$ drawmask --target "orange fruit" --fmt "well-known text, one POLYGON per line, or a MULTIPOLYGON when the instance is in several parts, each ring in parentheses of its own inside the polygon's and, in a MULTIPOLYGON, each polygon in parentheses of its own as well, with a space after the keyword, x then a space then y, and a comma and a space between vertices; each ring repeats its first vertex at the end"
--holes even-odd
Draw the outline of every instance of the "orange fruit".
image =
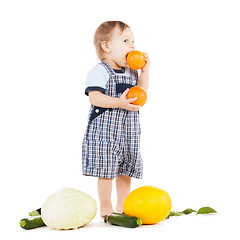
POLYGON ((136 70, 143 68, 145 64, 145 57, 143 53, 139 51, 133 50, 134 51, 130 51, 127 56, 127 63, 130 68, 136 70))
POLYGON ((143 106, 146 102, 147 98, 147 95, 144 89, 138 86, 133 86, 135 87, 131 87, 128 92, 126 97, 129 99, 132 98, 137 97, 137 99, 136 100, 132 102, 132 104, 137 105, 143 106))
POLYGON ((144 186, 139 188, 138 188, 131 192, 127 197, 124 202, 123 206, 123 210, 126 215, 133 216, 140 218, 144 224, 155 224, 161 221, 166 218, 169 214, 172 206, 171 200, 167 192, 161 189, 155 187, 149 186, 144 186))

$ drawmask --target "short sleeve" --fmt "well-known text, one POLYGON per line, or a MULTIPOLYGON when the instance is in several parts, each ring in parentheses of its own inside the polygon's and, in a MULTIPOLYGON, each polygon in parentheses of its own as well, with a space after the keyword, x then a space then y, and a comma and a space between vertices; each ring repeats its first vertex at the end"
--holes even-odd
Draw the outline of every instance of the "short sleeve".
POLYGON ((109 79, 109 76, 106 70, 101 64, 97 64, 96 66, 91 69, 87 76, 85 93, 88 97, 88 95, 90 91, 100 91, 104 93, 105 93, 106 87, 106 85, 109 79))

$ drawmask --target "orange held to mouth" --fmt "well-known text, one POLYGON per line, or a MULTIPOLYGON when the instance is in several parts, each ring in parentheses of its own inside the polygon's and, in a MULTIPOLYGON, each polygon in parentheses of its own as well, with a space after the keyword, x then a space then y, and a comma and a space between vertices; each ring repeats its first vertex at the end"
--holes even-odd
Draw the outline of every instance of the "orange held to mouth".
POLYGON ((147 98, 147 95, 144 89, 138 86, 135 86, 130 88, 127 94, 127 98, 129 99, 132 98, 137 97, 137 99, 135 101, 131 102, 131 104, 143 106, 146 102, 147 98))
POLYGON ((130 51, 127 56, 127 63, 130 68, 135 70, 142 69, 144 67, 145 63, 145 57, 143 53, 139 51, 133 50, 134 51, 130 51))

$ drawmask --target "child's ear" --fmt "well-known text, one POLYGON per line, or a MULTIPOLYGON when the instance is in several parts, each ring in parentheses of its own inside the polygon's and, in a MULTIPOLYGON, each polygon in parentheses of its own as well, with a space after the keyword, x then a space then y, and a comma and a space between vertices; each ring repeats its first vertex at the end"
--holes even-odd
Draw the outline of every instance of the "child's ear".
POLYGON ((101 46, 104 52, 105 51, 106 53, 110 53, 110 46, 109 41, 102 41, 101 44, 101 46))

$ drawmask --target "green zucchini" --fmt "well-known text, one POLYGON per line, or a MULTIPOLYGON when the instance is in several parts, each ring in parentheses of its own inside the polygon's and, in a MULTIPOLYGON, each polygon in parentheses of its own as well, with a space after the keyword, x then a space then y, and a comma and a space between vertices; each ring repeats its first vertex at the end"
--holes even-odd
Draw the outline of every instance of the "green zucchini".
POLYGON ((41 216, 39 216, 31 219, 29 218, 25 218, 20 221, 20 225, 23 229, 27 229, 26 230, 40 227, 45 226, 45 223, 43 221, 41 216))
POLYGON ((139 227, 137 226, 142 225, 142 220, 140 218, 128 216, 123 213, 113 213, 108 216, 105 216, 104 221, 106 223, 108 222, 114 225, 125 227, 132 228, 139 227))

